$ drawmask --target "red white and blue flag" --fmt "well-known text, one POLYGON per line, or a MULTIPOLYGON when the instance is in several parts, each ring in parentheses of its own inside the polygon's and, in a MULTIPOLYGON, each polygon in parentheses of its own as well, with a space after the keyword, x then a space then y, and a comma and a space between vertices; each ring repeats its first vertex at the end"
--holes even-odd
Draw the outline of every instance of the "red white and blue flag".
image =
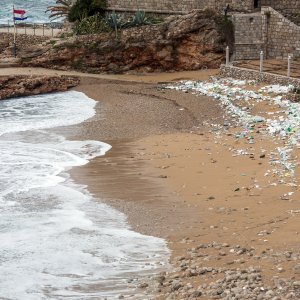
POLYGON ((25 10, 13 9, 14 22, 15 21, 22 21, 27 19, 26 15, 25 17, 26 12, 25 10))

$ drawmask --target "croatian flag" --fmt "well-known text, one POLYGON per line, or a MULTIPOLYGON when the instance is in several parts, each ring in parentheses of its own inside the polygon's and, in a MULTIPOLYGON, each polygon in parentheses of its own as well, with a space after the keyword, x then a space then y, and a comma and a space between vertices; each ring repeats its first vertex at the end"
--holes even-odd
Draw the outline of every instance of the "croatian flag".
POLYGON ((24 10, 13 9, 14 20, 17 21, 22 21, 27 19, 26 15, 25 17, 26 11, 24 10))

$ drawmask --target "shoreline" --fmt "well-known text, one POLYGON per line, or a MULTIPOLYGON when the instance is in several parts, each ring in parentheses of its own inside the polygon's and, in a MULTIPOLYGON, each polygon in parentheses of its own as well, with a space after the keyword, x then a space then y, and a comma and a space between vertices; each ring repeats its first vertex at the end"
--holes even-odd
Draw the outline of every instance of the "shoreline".
MULTIPOLYGON (((283 285, 283 289, 292 299, 296 299, 294 283, 300 280, 300 263, 298 222, 299 196, 298 188, 293 188, 294 196, 286 201, 280 201, 280 195, 290 192, 288 187, 266 188, 269 180, 263 176, 269 167, 268 160, 260 154, 263 148, 270 152, 274 146, 270 139, 254 134, 257 145, 252 146, 242 141, 238 141, 233 138, 242 128, 235 126, 222 133, 218 132, 215 125, 223 127, 225 112, 213 98, 171 90, 162 90, 157 83, 161 82, 161 77, 151 76, 141 82, 127 81, 85 76, 81 78, 81 83, 74 90, 82 92, 97 102, 95 116, 81 124, 53 129, 71 140, 98 140, 112 145, 112 149, 103 156, 94 159, 84 166, 73 168, 69 173, 75 182, 86 185, 90 193, 126 215, 129 225, 134 231, 166 240, 171 253, 172 271, 161 273, 153 280, 141 282, 138 286, 140 292, 145 295, 156 295, 155 299, 187 299, 191 298, 212 299, 226 299, 226 289, 231 281, 221 284, 223 277, 234 276, 239 287, 250 283, 261 292, 274 295, 273 286, 283 285), (230 149, 248 147, 252 155, 234 157, 230 149), (254 189, 257 180, 262 182, 262 188, 254 189)), ((197 78, 208 79, 210 72, 203 71, 197 78)), ((178 79, 178 74, 172 74, 172 80, 178 79)))
MULTIPOLYGON (((278 190, 250 195, 245 194, 241 195, 234 192, 235 185, 241 185, 240 178, 240 166, 244 166, 244 172, 254 175, 242 179, 243 184, 249 184, 254 176, 260 176, 267 166, 263 160, 256 161, 247 157, 233 157, 226 147, 233 142, 230 135, 224 144, 216 142, 214 132, 203 124, 214 119, 222 123, 222 111, 211 98, 171 91, 161 91, 153 84, 114 83, 95 79, 94 82, 83 81, 76 89, 85 93, 90 97, 100 102, 97 107, 97 116, 103 119, 102 125, 94 126, 98 120, 92 120, 83 127, 89 138, 98 138, 102 141, 110 143, 113 147, 105 156, 94 160, 85 167, 71 170, 72 178, 81 183, 87 184, 90 192, 105 198, 107 203, 125 213, 132 228, 141 233, 164 238, 172 252, 171 261, 174 271, 164 276, 164 282, 156 283, 152 288, 157 295, 157 299, 165 299, 178 290, 173 287, 179 278, 187 284, 191 283, 193 293, 196 284, 213 282, 220 273, 238 268, 248 269, 255 268, 250 272, 263 276, 264 284, 273 285, 274 276, 290 282, 300 277, 296 271, 299 240, 293 237, 297 232, 297 219, 286 217, 285 211, 289 208, 297 210, 298 201, 284 203, 277 200, 278 190), (214 271, 196 279, 187 275, 188 266, 194 262, 201 266, 208 265, 214 271), (173 109, 174 114, 163 127, 159 122, 165 119, 163 115, 173 109), (220 169, 216 174, 226 174, 226 170, 230 170, 230 177, 214 175, 216 165, 220 169), (130 122, 132 129, 127 123, 123 113, 135 116, 130 122), (179 122, 171 122, 177 120, 177 112, 185 111, 179 122), (205 193, 197 181, 197 175, 199 182, 205 181, 205 193), (198 257, 193 249, 200 249, 204 252, 198 257), (164 110, 164 114, 153 117, 158 112, 164 110), (203 161, 209 168, 202 169, 203 161), (220 190, 215 189, 215 179, 220 190), (187 267, 182 267, 182 261, 186 262, 187 267), (103 101, 106 95, 108 90, 110 95, 103 101), (146 117, 140 114, 147 111, 146 117), (275 209, 269 210, 270 205, 275 209), (137 115, 139 120, 134 120, 137 115)), ((213 299, 202 295, 200 299, 213 299)), ((269 145, 267 140, 264 146, 269 145)))

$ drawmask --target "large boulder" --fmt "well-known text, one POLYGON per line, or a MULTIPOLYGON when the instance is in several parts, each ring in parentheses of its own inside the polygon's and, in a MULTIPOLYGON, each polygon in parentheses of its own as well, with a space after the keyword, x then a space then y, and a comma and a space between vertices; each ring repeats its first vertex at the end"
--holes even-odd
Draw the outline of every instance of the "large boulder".
POLYGON ((79 84, 79 80, 77 77, 63 76, 0 76, 0 100, 17 97, 42 94, 54 92, 58 92, 65 91, 79 84))

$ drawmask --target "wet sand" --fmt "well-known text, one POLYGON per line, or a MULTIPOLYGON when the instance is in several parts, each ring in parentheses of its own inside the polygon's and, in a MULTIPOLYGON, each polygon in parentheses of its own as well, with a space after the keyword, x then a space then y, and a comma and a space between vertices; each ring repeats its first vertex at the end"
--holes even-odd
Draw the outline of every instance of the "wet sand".
MULTIPOLYGON (((234 157, 229 149, 246 146, 232 138, 239 128, 232 128, 220 138, 209 124, 224 124, 223 111, 212 98, 167 90, 160 90, 154 83, 117 81, 97 78, 83 78, 78 90, 98 101, 96 116, 84 123, 64 130, 70 138, 96 139, 110 144, 114 147, 103 157, 97 158, 87 165, 70 171, 74 180, 87 185, 90 192, 126 214, 129 222, 134 230, 166 239, 172 252, 171 262, 175 271, 164 275, 162 279, 149 287, 149 292, 155 292, 158 299, 186 299, 190 298, 215 299, 223 298, 217 287, 213 288, 210 296, 197 294, 200 285, 215 282, 223 273, 252 268, 263 276, 263 282, 272 291, 274 277, 292 283, 300 279, 299 226, 299 198, 298 188, 294 188, 295 195, 286 201, 281 200, 279 196, 291 190, 285 186, 271 188, 267 187, 268 179, 264 175, 269 168, 268 158, 261 156, 261 149, 272 149, 272 142, 258 135, 256 144, 251 149, 252 154, 234 157), (193 270, 202 267, 207 271, 198 271, 197 276, 191 275, 193 270), (260 182, 260 187, 256 187, 256 182, 260 182)), ((242 297, 233 299, 247 299, 242 297)))

